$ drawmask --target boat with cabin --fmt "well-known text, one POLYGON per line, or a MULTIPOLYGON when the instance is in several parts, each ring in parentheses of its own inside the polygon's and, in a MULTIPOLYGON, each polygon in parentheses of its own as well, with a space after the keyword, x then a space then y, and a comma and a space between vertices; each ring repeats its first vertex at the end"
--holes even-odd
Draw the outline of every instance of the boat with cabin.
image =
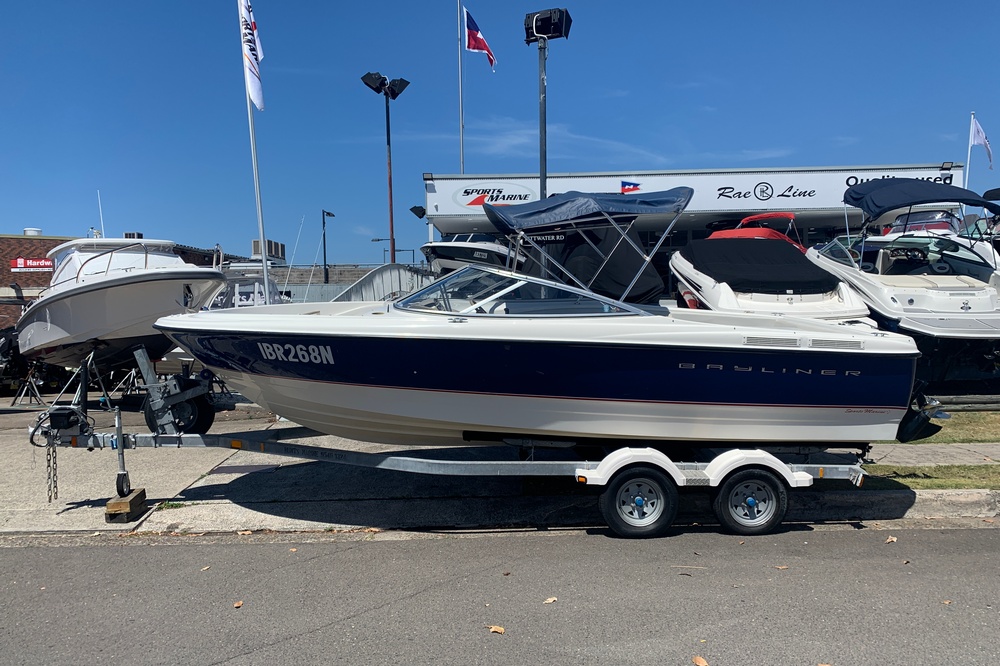
POLYGON ((168 338, 153 328, 153 323, 162 316, 196 311, 208 306, 217 292, 227 283, 221 271, 188 263, 174 251, 175 243, 171 241, 142 239, 82 238, 60 244, 47 254, 55 262, 50 285, 26 307, 15 326, 20 353, 26 358, 64 367, 78 368, 92 353, 94 365, 103 371, 134 364, 132 349, 143 345, 151 358, 156 358, 174 346, 168 338))

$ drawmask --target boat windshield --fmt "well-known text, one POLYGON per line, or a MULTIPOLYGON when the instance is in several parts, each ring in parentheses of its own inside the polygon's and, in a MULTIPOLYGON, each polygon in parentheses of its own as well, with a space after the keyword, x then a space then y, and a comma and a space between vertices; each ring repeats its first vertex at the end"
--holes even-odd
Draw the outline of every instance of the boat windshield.
POLYGON ((578 289, 505 271, 494 270, 488 267, 469 265, 396 302, 395 307, 405 310, 467 315, 578 316, 611 315, 643 315, 650 314, 640 309, 578 289))
POLYGON ((851 243, 849 238, 845 236, 841 236, 829 242, 818 250, 819 253, 839 263, 857 268, 858 266, 855 259, 860 259, 860 254, 856 251, 852 253, 849 247, 851 243))
POLYGON ((955 274, 972 276, 985 281, 989 280, 993 267, 988 260, 968 246, 960 237, 918 234, 900 236, 887 240, 877 236, 869 238, 840 236, 819 250, 821 254, 839 263, 861 269, 866 272, 887 275, 955 274))
POLYGON ((464 233, 460 234, 452 234, 442 235, 441 242, 457 242, 480 243, 497 243, 501 241, 495 234, 479 233, 464 233))
POLYGON ((952 233, 957 234, 963 231, 962 221, 952 212, 941 210, 926 210, 911 212, 899 215, 895 219, 884 233, 901 233, 925 230, 932 230, 942 233, 952 233))

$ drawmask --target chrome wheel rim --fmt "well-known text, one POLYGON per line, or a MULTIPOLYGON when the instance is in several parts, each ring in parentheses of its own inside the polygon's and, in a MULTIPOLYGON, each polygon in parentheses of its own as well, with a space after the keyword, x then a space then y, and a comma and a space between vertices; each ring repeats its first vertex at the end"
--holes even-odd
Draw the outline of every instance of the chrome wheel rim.
POLYGON ((659 485, 650 479, 644 478, 637 478, 630 481, 620 489, 617 499, 617 507, 620 517, 627 523, 634 526, 644 526, 654 522, 663 514, 665 500, 663 492, 659 485))
POLYGON ((734 519, 746 526, 756 526, 767 522, 774 514, 776 510, 776 498, 771 488, 766 484, 755 481, 747 481, 733 488, 728 499, 729 512, 734 519))

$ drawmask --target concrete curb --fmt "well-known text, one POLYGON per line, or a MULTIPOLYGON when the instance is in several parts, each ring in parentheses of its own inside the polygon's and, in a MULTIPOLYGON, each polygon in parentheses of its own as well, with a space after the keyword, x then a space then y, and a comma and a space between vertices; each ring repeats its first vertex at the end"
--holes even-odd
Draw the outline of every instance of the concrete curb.
POLYGON ((804 492, 792 495, 788 520, 867 520, 949 518, 992 518, 1000 515, 1000 491, 971 489, 967 490, 904 490, 804 492))

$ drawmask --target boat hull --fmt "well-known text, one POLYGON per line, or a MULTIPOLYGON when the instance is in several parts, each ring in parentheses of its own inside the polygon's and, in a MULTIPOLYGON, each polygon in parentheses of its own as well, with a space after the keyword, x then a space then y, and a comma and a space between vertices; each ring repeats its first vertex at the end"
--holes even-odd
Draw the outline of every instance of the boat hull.
POLYGON ((139 271, 129 274, 86 282, 45 295, 30 305, 16 325, 20 353, 27 358, 65 367, 77 367, 93 351, 96 366, 103 370, 134 363, 132 349, 139 345, 145 346, 151 358, 157 358, 173 347, 169 339, 154 329, 152 324, 160 317, 197 310, 206 305, 225 282, 223 274, 214 270, 192 268, 175 270, 139 271))
POLYGON ((893 438, 909 404, 916 354, 867 354, 811 350, 714 348, 709 346, 604 342, 598 325, 591 340, 493 339, 441 338, 404 335, 392 337, 182 330, 174 326, 186 317, 173 317, 157 326, 246 397, 297 423, 325 433, 395 444, 468 445, 469 441, 516 438, 580 441, 603 439, 709 442, 789 442, 860 443, 893 438))

